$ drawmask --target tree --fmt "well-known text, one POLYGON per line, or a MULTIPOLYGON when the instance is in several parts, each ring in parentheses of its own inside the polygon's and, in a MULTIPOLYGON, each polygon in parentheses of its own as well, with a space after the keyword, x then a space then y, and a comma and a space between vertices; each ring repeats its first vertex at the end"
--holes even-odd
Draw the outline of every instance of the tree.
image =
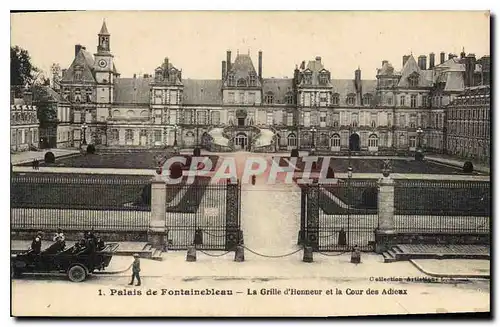
POLYGON ((11 85, 21 87, 30 87, 34 82, 38 76, 40 70, 31 63, 31 58, 27 50, 23 49, 18 46, 13 46, 15 47, 11 47, 10 53, 11 59, 11 85))

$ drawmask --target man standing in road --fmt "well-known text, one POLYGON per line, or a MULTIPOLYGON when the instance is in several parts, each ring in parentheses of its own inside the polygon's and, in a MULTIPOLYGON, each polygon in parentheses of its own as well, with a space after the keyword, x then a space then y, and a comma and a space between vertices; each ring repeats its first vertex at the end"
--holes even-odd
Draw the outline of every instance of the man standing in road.
POLYGON ((131 282, 127 285, 133 285, 135 277, 136 279, 137 277, 137 282, 136 286, 140 286, 141 285, 140 272, 140 263, 139 256, 138 254, 134 254, 134 261, 132 265, 132 277, 131 282))

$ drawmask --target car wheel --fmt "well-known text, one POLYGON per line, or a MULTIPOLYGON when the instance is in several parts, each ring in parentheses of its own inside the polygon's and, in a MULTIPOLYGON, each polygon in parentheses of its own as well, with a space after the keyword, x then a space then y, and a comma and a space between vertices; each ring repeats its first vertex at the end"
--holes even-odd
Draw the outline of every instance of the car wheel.
POLYGON ((70 267, 67 273, 68 274, 68 278, 73 282, 81 282, 85 280, 87 276, 87 272, 85 268, 83 266, 79 265, 75 265, 70 267))

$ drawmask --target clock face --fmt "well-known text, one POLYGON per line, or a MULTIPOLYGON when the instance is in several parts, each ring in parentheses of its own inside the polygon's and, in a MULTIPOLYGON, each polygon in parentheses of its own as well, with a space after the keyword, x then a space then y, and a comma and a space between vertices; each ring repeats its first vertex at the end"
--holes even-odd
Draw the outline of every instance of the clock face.
POLYGON ((102 68, 105 68, 107 66, 107 62, 104 60, 102 59, 98 61, 98 65, 102 68))

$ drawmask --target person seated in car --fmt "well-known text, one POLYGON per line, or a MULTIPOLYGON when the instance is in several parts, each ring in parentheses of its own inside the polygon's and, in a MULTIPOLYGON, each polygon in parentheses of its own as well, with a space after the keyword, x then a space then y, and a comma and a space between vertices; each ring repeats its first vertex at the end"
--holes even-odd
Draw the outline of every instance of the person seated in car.
POLYGON ((39 254, 41 253, 42 239, 42 232, 40 231, 39 230, 33 239, 30 249, 30 253, 31 252, 34 254, 39 254))
POLYGON ((100 236, 97 236, 97 242, 96 247, 97 251, 100 251, 104 249, 105 247, 105 243, 100 236))
POLYGON ((81 240, 75 243, 72 253, 75 254, 79 253, 85 249, 85 240, 81 240))
POLYGON ((64 250, 65 246, 65 237, 61 229, 62 228, 58 228, 56 233, 54 237, 53 236, 53 241, 57 243, 59 247, 59 251, 60 251, 64 250))

